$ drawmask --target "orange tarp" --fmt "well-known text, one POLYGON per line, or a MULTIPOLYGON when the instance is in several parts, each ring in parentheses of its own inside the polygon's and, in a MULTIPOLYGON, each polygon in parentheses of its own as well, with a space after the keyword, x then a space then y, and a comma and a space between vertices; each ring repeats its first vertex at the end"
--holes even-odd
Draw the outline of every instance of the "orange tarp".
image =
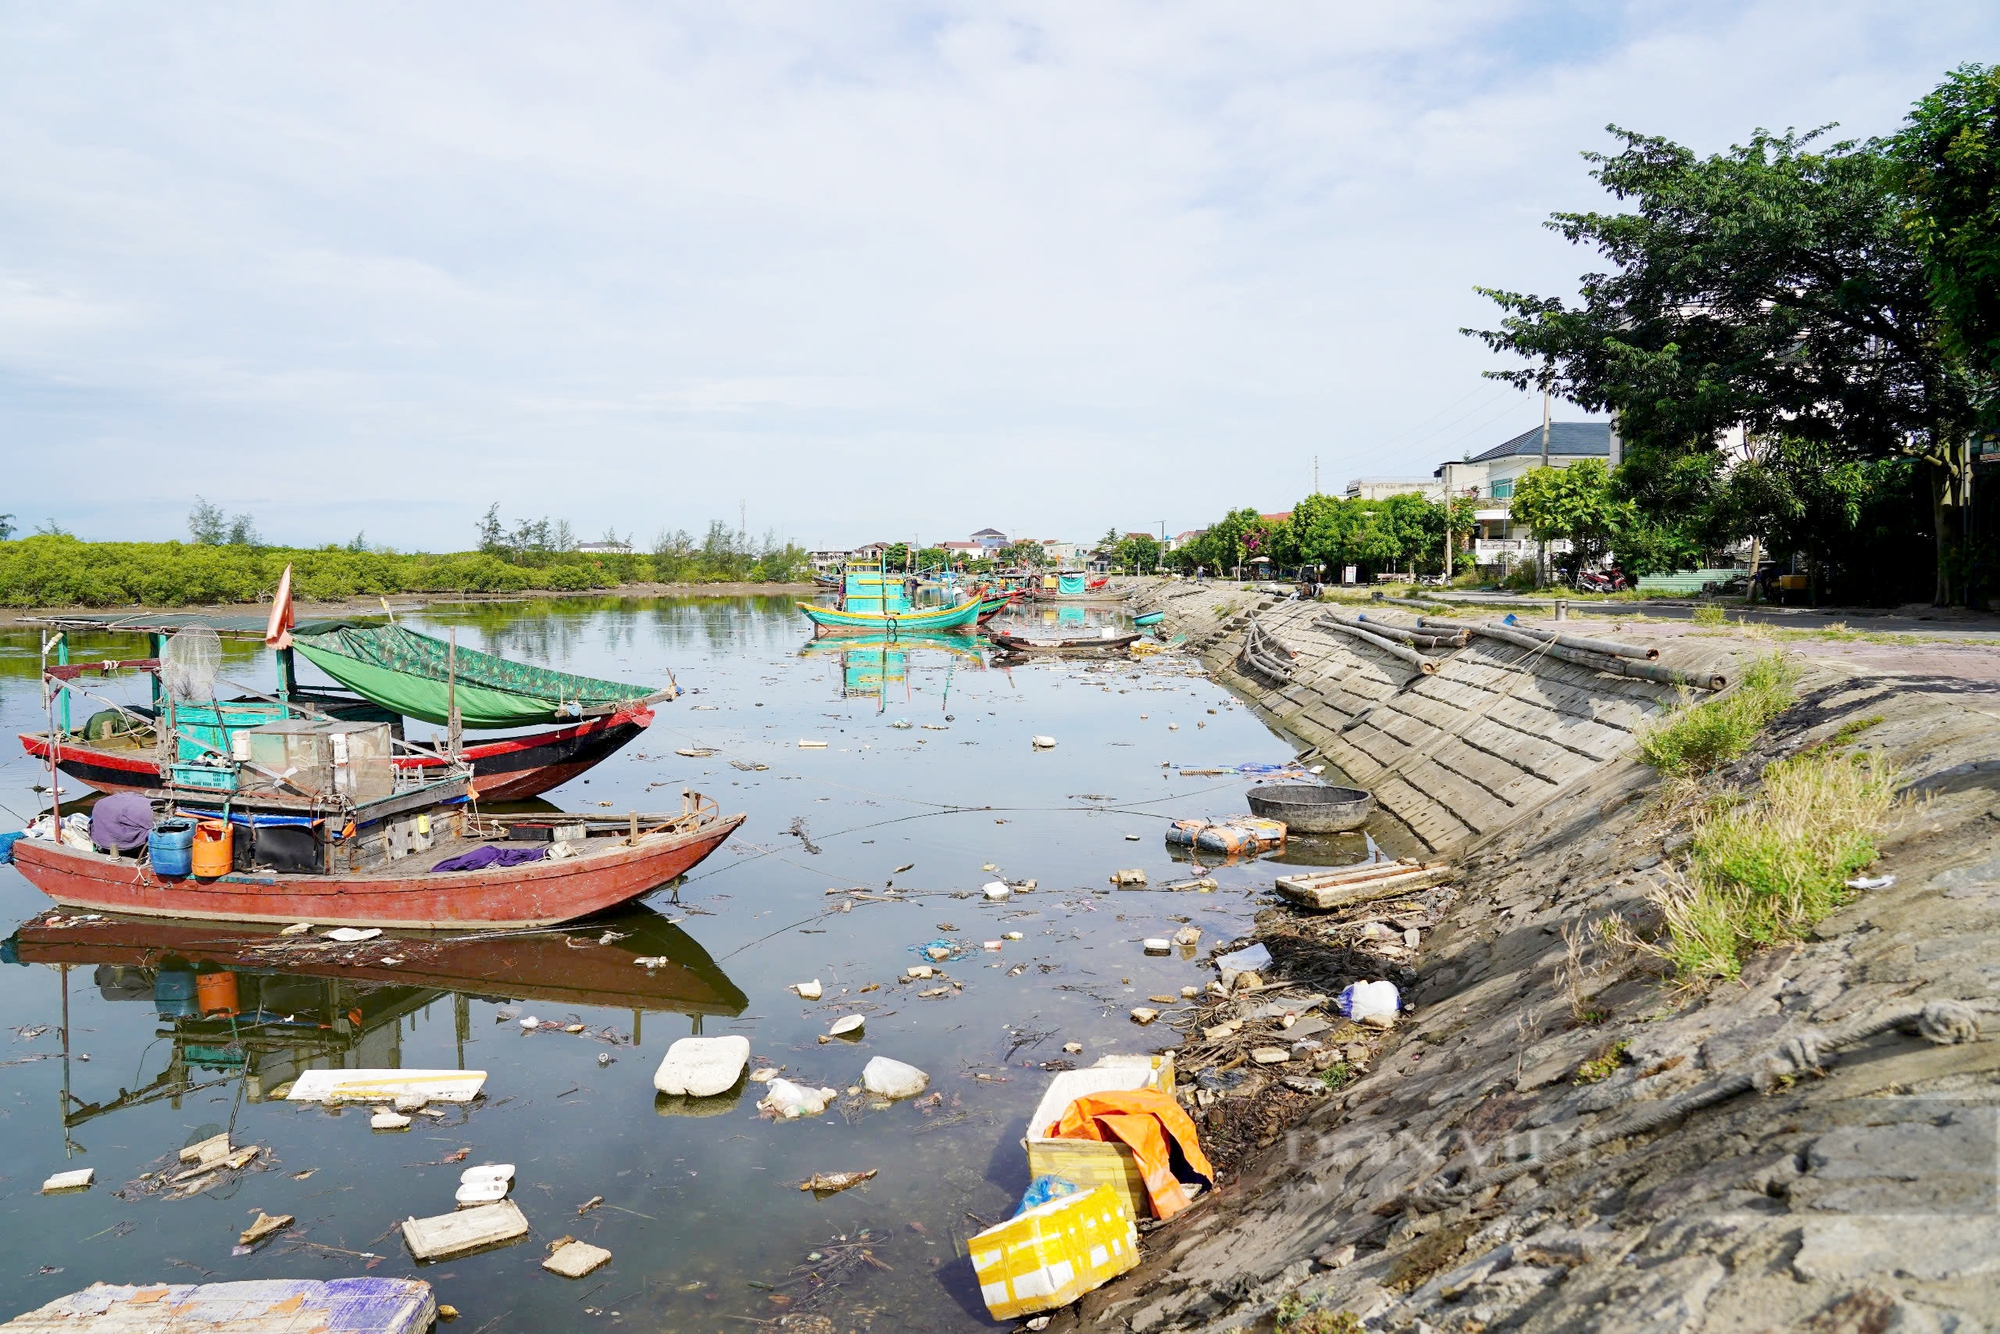
POLYGON ((1191 1168, 1213 1183, 1213 1169, 1200 1148, 1195 1126, 1172 1096, 1157 1090, 1143 1089, 1083 1096, 1071 1102, 1058 1123, 1049 1129, 1049 1137, 1121 1142, 1133 1150, 1155 1214, 1164 1221, 1188 1207, 1190 1202, 1171 1169, 1171 1150, 1167 1138, 1170 1134, 1191 1168))

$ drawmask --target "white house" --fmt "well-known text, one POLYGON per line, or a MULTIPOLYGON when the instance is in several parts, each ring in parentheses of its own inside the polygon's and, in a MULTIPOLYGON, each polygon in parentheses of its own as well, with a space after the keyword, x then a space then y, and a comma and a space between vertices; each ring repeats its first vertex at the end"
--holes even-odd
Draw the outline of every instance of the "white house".
POLYGON ((1444 492, 1444 484, 1437 476, 1427 478, 1356 478, 1348 483, 1345 494, 1348 500, 1384 500, 1396 495, 1419 494, 1432 501, 1440 499, 1444 492))
POLYGON ((997 529, 985 528, 971 534, 971 541, 990 551, 1002 548, 1009 544, 1006 535, 997 529))
POLYGON ((578 543, 575 549, 578 553, 604 555, 631 555, 633 549, 629 543, 621 541, 595 541, 578 543))
MULTIPOLYGON (((1526 526, 1511 522, 1511 501, 1518 479, 1544 463, 1543 427, 1537 426, 1466 460, 1445 462, 1434 473, 1439 493, 1477 500, 1474 560, 1476 564, 1506 564, 1533 557, 1536 548, 1526 526)), ((1616 436, 1609 421, 1599 422, 1552 422, 1548 428, 1547 465, 1564 468, 1583 458, 1596 458, 1615 466, 1616 436)))

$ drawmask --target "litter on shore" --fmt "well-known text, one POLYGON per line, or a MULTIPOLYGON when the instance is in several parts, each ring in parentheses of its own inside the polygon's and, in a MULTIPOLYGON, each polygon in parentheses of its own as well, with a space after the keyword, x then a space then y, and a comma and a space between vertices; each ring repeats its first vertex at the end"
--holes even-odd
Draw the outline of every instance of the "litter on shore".
POLYGON ((299 1075, 286 1096, 288 1101, 303 1102, 381 1101, 394 1099, 399 1095, 419 1095, 427 1102, 468 1103, 478 1095, 488 1074, 483 1070, 440 1070, 357 1069, 353 1070, 309 1070, 299 1075))

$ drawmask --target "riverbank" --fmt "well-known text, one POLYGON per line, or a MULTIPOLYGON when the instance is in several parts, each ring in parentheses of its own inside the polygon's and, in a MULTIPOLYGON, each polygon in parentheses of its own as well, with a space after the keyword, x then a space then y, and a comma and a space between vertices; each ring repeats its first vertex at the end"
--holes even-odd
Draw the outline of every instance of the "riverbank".
MULTIPOLYGON (((1282 732, 1376 789, 1386 810, 1457 866, 1456 899, 1396 963, 1411 1007, 1348 1083, 1315 1097, 1207 1201, 1150 1235, 1142 1269, 1086 1299, 1075 1326, 1184 1331, 1385 1329, 1966 1328, 1956 1316, 1997 1314, 1994 1127, 2000 1108, 2000 1003, 1986 965, 2000 945, 2000 826, 1992 815, 2000 760, 2000 699, 1987 646, 1938 646, 1955 658, 1894 666, 1834 655, 1852 644, 1785 643, 1799 675, 1797 700, 1770 722, 1749 752, 1689 791, 1636 761, 1629 738, 1674 699, 1621 676, 1466 649, 1431 676, 1342 632, 1314 628, 1323 606, 1278 603, 1244 591, 1166 586, 1137 593, 1139 608, 1163 607, 1215 676, 1282 732), (1662 896, 1687 875, 1693 814, 1756 798, 1769 764, 1850 755, 1895 769, 1901 801, 1877 839, 1876 883, 1793 942, 1753 954, 1738 980, 1696 987, 1672 976, 1644 942, 1660 940, 1662 896), (1260 649, 1243 654, 1255 620, 1260 649)), ((1325 991, 1393 968, 1348 939, 1394 904, 1335 915, 1267 907, 1257 924, 1284 977, 1325 991)), ((1768 638, 1725 633, 1697 642, 1679 625, 1657 637, 1663 663, 1724 673, 1773 647, 1768 638)), ((1637 641, 1665 627, 1599 621, 1577 631, 1637 641)))
MULTIPOLYGON (((526 589, 517 592, 419 595, 390 595, 385 598, 352 598, 295 602, 298 621, 384 615, 385 601, 389 613, 399 615, 440 607, 529 603, 549 599, 642 599, 672 597, 810 597, 817 589, 812 583, 660 583, 644 582, 583 591, 526 589)), ((0 608, 0 626, 27 625, 65 612, 98 616, 240 616, 268 611, 267 600, 182 606, 60 606, 25 608, 0 608)))

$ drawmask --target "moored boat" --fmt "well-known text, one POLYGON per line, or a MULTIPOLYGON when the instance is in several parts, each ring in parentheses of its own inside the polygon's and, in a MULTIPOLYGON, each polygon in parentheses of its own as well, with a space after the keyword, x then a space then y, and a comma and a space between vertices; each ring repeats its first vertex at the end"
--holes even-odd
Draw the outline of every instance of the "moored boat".
POLYGON ((158 874, 146 859, 72 846, 59 839, 22 838, 12 845, 13 861, 24 877, 59 904, 135 916, 414 929, 541 927, 584 918, 630 902, 688 871, 716 849, 747 817, 721 815, 714 803, 689 792, 680 815, 630 815, 619 820, 555 816, 481 817, 462 807, 409 836, 415 846, 392 860, 373 858, 372 840, 359 835, 347 840, 321 820, 321 847, 336 869, 283 873, 252 865, 210 878, 158 874), (540 855, 524 862, 500 854, 512 824, 531 821, 583 829, 582 838, 554 839, 539 847, 512 841, 512 848, 540 855), (487 863, 464 871, 434 868, 470 857, 487 863), (350 851, 365 863, 360 869, 337 869, 350 851), (548 848, 582 845, 567 855, 551 858, 548 848))
POLYGON ((975 593, 946 606, 919 608, 910 601, 907 584, 880 565, 850 565, 845 573, 838 607, 800 602, 800 609, 820 631, 846 632, 929 633, 959 629, 976 622, 985 600, 975 593))
MULTIPOLYGON (((65 692, 57 705, 58 731, 21 734, 24 749, 45 761, 55 750, 62 771, 99 790, 153 792, 168 786, 160 766, 160 658, 172 634, 210 632, 220 639, 266 641, 276 649, 278 681, 273 695, 243 695, 214 704, 217 742, 235 731, 292 715, 390 723, 399 737, 405 717, 451 728, 458 758, 471 766, 474 793, 489 800, 517 800, 541 794, 588 770, 645 730, 654 720, 653 704, 677 697, 677 689, 627 685, 525 664, 456 645, 391 623, 333 620, 278 625, 281 617, 65 614, 36 621, 56 632, 49 640, 57 661, 45 669, 52 687, 65 692), (106 668, 152 675, 152 707, 102 709, 81 729, 69 728, 69 693, 83 674, 110 675, 106 668), (150 658, 72 665, 70 635, 78 632, 147 635, 153 651, 150 658), (293 653, 300 652, 350 692, 299 687, 293 653), (530 727, 556 723, 551 729, 465 743, 461 733, 530 727)), ((397 764, 414 772, 436 767, 436 757, 413 751, 397 757, 397 764)))
POLYGON ((1108 626, 1093 636, 1032 636, 1003 631, 990 632, 991 640, 1004 652, 1019 654, 1074 653, 1083 652, 1113 652, 1126 649, 1141 637, 1137 632, 1120 633, 1108 626))

